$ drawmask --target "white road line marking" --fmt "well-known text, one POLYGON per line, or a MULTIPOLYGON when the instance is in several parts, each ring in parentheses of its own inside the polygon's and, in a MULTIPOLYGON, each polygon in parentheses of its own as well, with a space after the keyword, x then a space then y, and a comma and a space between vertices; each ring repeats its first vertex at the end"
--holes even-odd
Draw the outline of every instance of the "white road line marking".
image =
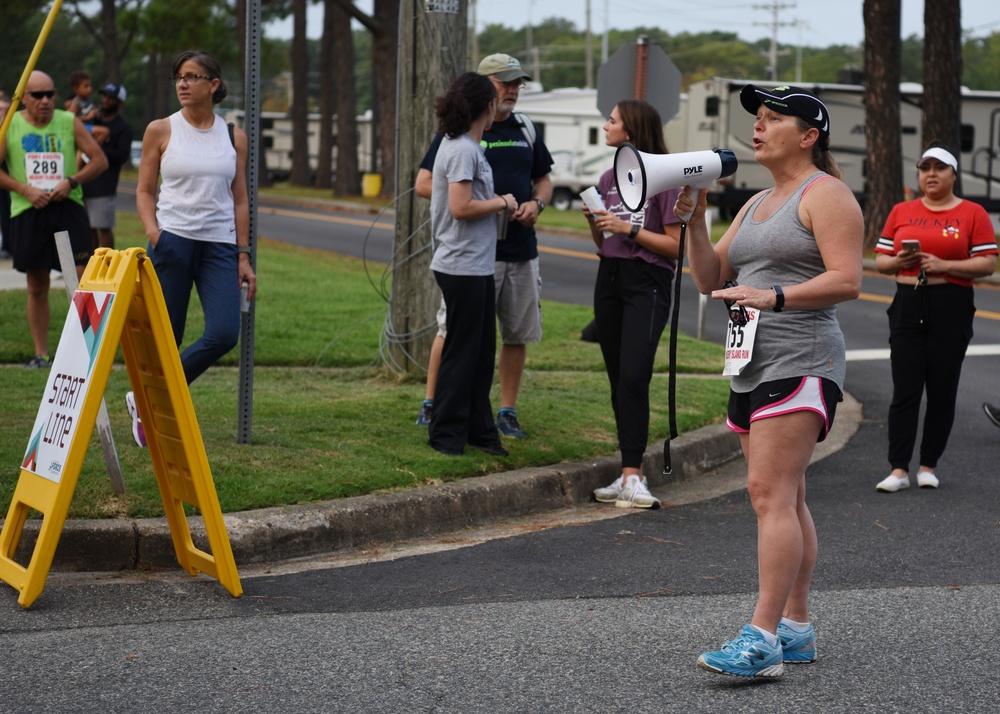
MULTIPOLYGON (((890 351, 887 347, 882 349, 867 349, 847 350, 846 355, 847 362, 858 361, 887 360, 890 356, 890 351)), ((972 345, 967 349, 966 356, 993 356, 1000 355, 1000 345, 972 345)))

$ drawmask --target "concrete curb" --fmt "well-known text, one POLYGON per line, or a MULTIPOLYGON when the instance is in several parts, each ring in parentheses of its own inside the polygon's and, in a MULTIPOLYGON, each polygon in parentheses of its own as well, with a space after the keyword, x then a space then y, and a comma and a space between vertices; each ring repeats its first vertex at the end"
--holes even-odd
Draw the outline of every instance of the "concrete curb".
MULTIPOLYGON (((237 565, 266 563, 370 545, 442 534, 499 521, 589 503, 594 489, 609 483, 619 476, 620 460, 616 455, 589 462, 527 468, 398 493, 369 495, 300 506, 280 507, 226 514, 225 521, 237 565)), ((158 568, 176 569, 178 564, 166 518, 133 520, 122 519, 66 521, 53 564, 53 571, 98 572, 158 568)), ((722 425, 713 425, 679 437, 671 446, 672 475, 662 475, 662 450, 658 447, 646 451, 644 469, 652 489, 683 481, 720 467, 741 456, 739 438, 722 425)), ((27 521, 14 559, 23 564, 28 563, 41 521, 27 521)), ((203 520, 196 517, 188 518, 194 543, 207 550, 203 520)))

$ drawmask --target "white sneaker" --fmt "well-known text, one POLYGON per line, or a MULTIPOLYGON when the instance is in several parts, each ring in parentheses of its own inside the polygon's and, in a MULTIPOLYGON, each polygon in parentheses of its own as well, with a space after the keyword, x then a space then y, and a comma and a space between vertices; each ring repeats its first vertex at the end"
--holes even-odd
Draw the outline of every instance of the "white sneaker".
POLYGON ((895 492, 904 489, 909 488, 910 484, 909 477, 899 478, 891 474, 876 485, 876 489, 885 492, 895 492))
POLYGON ((926 471, 918 472, 917 479, 918 486, 922 488, 937 488, 939 485, 939 481, 933 472, 926 471))
POLYGON ((636 507, 641 508, 660 508, 660 501, 649 492, 645 478, 634 474, 629 476, 625 480, 625 484, 615 503, 615 507, 624 508, 636 507))
POLYGON ((143 426, 137 410, 134 397, 134 393, 130 391, 126 393, 125 399, 127 410, 132 421, 132 433, 135 443, 142 448, 146 448, 147 444, 143 426))
POLYGON ((624 487, 624 475, 620 475, 613 483, 606 487, 596 489, 593 493, 596 501, 604 503, 612 503, 616 502, 624 487))

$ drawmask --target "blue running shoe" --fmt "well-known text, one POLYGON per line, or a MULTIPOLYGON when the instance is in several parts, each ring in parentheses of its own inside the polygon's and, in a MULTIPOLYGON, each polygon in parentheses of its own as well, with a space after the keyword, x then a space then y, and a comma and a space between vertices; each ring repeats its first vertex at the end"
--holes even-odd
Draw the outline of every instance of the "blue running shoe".
POLYGON ((429 400, 425 399, 422 404, 418 417, 416 421, 416 425, 425 427, 429 427, 433 417, 433 400, 429 400))
POLYGON ((496 425, 501 435, 505 437, 519 440, 523 440, 527 438, 526 433, 521 429, 516 412, 512 410, 501 410, 496 419, 496 425))
POLYGON ((755 630, 749 624, 744 626, 737 638, 725 643, 720 651, 704 653, 698 657, 697 665, 704 669, 717 673, 735 676, 752 677, 777 677, 783 674, 782 650, 780 642, 773 646, 769 644, 764 636, 755 630))
POLYGON ((816 636, 814 628, 810 625, 805 632, 797 632, 783 623, 779 623, 776 633, 782 646, 784 663, 810 663, 816 661, 816 636))

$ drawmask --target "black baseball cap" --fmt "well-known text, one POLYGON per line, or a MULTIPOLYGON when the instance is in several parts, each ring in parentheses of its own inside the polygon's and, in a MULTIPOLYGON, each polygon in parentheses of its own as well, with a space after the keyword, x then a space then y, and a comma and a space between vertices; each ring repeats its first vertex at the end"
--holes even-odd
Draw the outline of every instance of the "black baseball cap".
POLYGON ((106 95, 120 102, 124 102, 126 99, 127 93, 125 88, 119 83, 109 83, 101 89, 101 93, 106 95))
POLYGON ((755 114, 762 104, 776 113, 798 117, 819 130, 821 140, 829 139, 830 130, 829 112, 825 104, 809 91, 798 87, 786 85, 767 90, 754 85, 747 85, 740 91, 740 100, 743 107, 751 114, 755 114))

